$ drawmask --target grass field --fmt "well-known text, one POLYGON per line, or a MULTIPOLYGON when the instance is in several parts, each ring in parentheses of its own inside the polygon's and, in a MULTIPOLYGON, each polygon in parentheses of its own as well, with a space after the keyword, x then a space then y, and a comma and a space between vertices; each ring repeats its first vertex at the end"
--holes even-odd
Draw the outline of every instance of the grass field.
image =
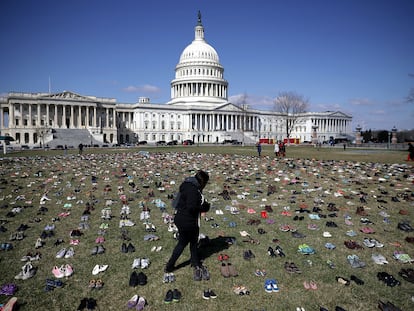
MULTIPOLYGON (((123 149, 85 149, 82 158, 72 149, 67 156, 61 151, 27 151, 9 154, 1 160, 0 218, 7 232, 0 232, 0 243, 12 243, 13 250, 0 250, 0 285, 11 283, 17 284, 18 310, 76 310, 82 297, 91 297, 97 300, 96 310, 126 310, 127 301, 135 294, 145 297, 147 304, 144 310, 295 310, 300 307, 307 311, 325 307, 328 311, 340 306, 346 310, 377 310, 378 300, 391 301, 403 310, 414 310, 414 285, 402 279, 397 273, 403 268, 410 268, 413 264, 399 262, 392 257, 395 250, 403 251, 414 258, 414 247, 404 239, 414 234, 397 229, 399 221, 412 220, 414 201, 414 171, 411 163, 405 162, 407 152, 384 150, 371 150, 332 148, 288 147, 286 159, 274 159, 272 146, 263 146, 262 158, 258 158, 255 147, 191 146, 172 147, 146 147, 123 149), (211 239, 212 243, 200 249, 211 275, 210 280, 198 282, 192 280, 193 272, 187 262, 190 253, 187 248, 179 260, 180 268, 175 271, 176 282, 163 284, 163 267, 176 243, 153 199, 160 199, 166 203, 168 213, 173 213, 168 196, 176 191, 181 181, 199 168, 210 171, 211 181, 204 192, 214 209, 207 215, 213 220, 201 220, 201 231, 211 239), (131 242, 136 248, 135 253, 121 253, 122 240, 119 226, 121 205, 118 186, 124 187, 131 213, 130 218, 137 225, 126 228, 131 242), (56 252, 63 247, 70 248, 70 231, 78 228, 87 203, 94 206, 88 221, 89 229, 83 229, 73 258, 55 259, 56 252), (67 263, 74 267, 74 275, 62 279, 64 287, 45 292, 46 278, 53 278, 52 268, 67 263), (140 270, 148 276, 148 284, 134 288, 129 286, 133 259, 150 258, 149 268, 140 270), (32 278, 25 280, 14 280, 24 263, 19 260, 30 251, 42 253, 42 258, 32 263, 38 270, 32 278), (140 217, 142 204, 150 208, 150 220, 156 227, 157 241, 143 241, 147 233, 140 217), (384 244, 384 248, 347 249, 343 242, 352 239, 362 245, 365 237, 374 238, 384 244), (236 277, 224 278, 220 272, 219 254, 227 254, 230 262, 240 274, 236 277), (91 256, 101 223, 109 224, 104 237, 105 254, 91 256), (327 209, 330 202, 338 208, 336 216, 312 220, 307 213, 295 213, 300 209, 312 211, 313 207, 319 207, 321 215, 333 214, 327 209), (377 272, 388 272, 401 281, 401 286, 389 287, 377 279, 377 272), (44 246, 35 250, 35 242, 47 225, 53 225, 54 236, 44 239, 44 246), (181 302, 164 304, 166 290, 175 288, 182 292, 181 302), (337 282, 336 277, 350 278, 352 274, 365 281, 363 286, 352 281, 348 287, 337 282), (346 259, 353 253, 366 263, 365 268, 352 268, 346 259), (276 279, 280 290, 276 293, 264 292, 265 279, 276 279), (10 241, 10 236, 22 224, 27 224, 23 239, 10 241), (364 207, 372 224, 363 224, 355 211, 360 206, 364 207), (112 220, 101 220, 101 211, 111 199, 112 220), (316 253, 311 256, 298 253, 298 246, 305 243, 314 248, 316 253), (389 260, 389 265, 376 265, 370 257, 378 252, 389 260), (281 225, 289 225, 307 237, 295 238, 292 233, 280 231, 281 225), (287 257, 269 257, 267 250, 281 246, 287 257), (95 264, 109 264, 108 269, 95 277, 91 272, 95 264), (284 262, 294 262, 303 273, 287 273, 284 262), (219 297, 207 300, 202 298, 203 290, 213 289, 219 297), (242 285, 249 289, 250 295, 235 295, 233 288, 242 285), (102 279, 104 286, 100 289, 88 288, 91 279, 102 279), (224 183, 230 187, 232 200, 225 200, 221 195, 224 183), (237 238, 233 245, 219 243, 221 236, 237 238), (240 233, 243 229, 258 243, 245 242, 240 233), (126 175, 132 176, 138 191, 131 192, 126 175), (250 249, 256 257, 245 261, 242 253, 250 249), (317 283, 317 290, 305 289, 304 281, 317 283), (272 206, 267 218, 260 217, 265 205, 272 206), (40 206, 40 199, 46 191, 50 200, 40 206), (369 226, 376 232, 368 235, 359 231, 369 226), (51 221, 64 211, 69 211, 71 215, 51 221), (266 270, 266 276, 255 276, 256 269, 266 270), (327 241, 337 246, 330 251, 324 246, 327 241), (10 212, 18 206, 23 208, 11 218, 10 212), (354 230, 357 234, 354 238, 346 235, 347 230, 354 230), (268 185, 275 187, 275 193, 267 195, 268 185), (230 206, 236 207, 241 213, 230 214, 230 206), (137 152, 142 150, 150 152, 148 159, 137 152), (158 181, 166 187, 164 192, 156 188, 158 181), (325 223, 334 221, 339 227, 327 227, 325 223), (148 187, 154 189, 154 197, 148 197, 148 187), (387 223, 379 212, 388 212, 387 223), (352 224, 345 224, 345 216, 350 216, 352 224), (53 245, 58 238, 65 241, 58 246, 53 245), (309 225, 318 226, 319 230, 308 230, 309 225), (160 251, 151 251, 154 246, 163 246, 160 251), (325 231, 331 232, 332 237, 322 237, 325 231), (328 259, 335 264, 335 269, 328 266, 328 259), (47 212, 39 213, 40 207, 47 207, 47 212), (108 184, 112 190, 105 193, 104 189, 108 184), (216 214, 214 210, 223 210, 223 215, 216 214), (92 183, 92 176, 96 176, 97 184, 92 183), (407 211, 409 215, 400 215, 401 210, 407 211), (295 216, 303 216, 303 220, 296 220, 295 216), (266 232, 260 235, 257 229, 262 229, 266 232), (287 209, 290 215, 282 215, 287 209), (260 224, 248 225, 253 221, 260 224), (398 242, 401 246, 390 245, 398 242)), ((10 298, 1 294, 0 303, 10 298)))

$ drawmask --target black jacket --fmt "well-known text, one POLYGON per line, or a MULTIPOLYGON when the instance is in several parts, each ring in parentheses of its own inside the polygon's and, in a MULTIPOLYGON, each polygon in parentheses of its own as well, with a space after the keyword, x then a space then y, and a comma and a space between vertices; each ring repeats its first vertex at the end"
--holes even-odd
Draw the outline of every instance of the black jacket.
POLYGON ((198 181, 195 177, 189 177, 184 180, 179 189, 180 193, 180 197, 176 207, 176 214, 174 218, 174 222, 178 228, 189 228, 189 229, 200 226, 198 224, 200 213, 209 211, 210 205, 204 198, 200 189, 201 187, 198 181))

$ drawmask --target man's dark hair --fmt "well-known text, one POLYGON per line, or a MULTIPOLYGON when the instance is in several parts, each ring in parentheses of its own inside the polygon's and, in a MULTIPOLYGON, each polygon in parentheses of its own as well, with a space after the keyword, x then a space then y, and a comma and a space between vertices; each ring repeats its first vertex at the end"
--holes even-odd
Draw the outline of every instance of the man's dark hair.
POLYGON ((209 180, 209 176, 208 173, 202 170, 200 170, 196 173, 195 177, 198 181, 202 187, 203 189, 206 184, 207 184, 209 180))

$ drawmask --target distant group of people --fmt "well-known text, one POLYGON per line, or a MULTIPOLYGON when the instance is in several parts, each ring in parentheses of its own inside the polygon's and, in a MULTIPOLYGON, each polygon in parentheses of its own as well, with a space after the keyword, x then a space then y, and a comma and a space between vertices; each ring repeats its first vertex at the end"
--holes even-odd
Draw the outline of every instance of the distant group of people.
POLYGON ((279 141, 275 143, 274 148, 275 157, 285 157, 286 153, 286 146, 284 142, 283 141, 279 141))

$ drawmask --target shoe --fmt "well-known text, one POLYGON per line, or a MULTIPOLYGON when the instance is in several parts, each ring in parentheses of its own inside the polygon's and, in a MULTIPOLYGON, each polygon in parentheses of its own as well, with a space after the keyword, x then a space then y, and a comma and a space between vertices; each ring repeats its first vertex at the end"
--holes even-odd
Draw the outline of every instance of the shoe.
POLYGON ((138 285, 141 285, 142 286, 147 284, 147 277, 143 272, 139 272, 137 276, 137 281, 138 285))
POLYGON ((66 251, 66 252, 64 256, 64 258, 67 258, 65 259, 73 257, 75 253, 74 249, 71 247, 66 251))
POLYGON ((275 292, 279 292, 279 288, 277 284, 277 281, 275 279, 271 279, 272 291, 275 292))
POLYGON ((206 266, 202 265, 201 267, 202 275, 202 279, 205 280, 209 280, 210 278, 210 274, 206 266))
POLYGON ((363 285, 364 283, 364 281, 363 281, 354 275, 351 275, 350 279, 356 283, 358 285, 363 285))
POLYGON ((220 271, 223 277, 227 278, 230 277, 230 273, 228 265, 226 263, 222 263, 220 269, 220 271))
POLYGON ((98 254, 98 246, 94 246, 91 252, 91 255, 95 255, 98 254))
POLYGON ((213 299, 217 298, 217 296, 215 292, 213 290, 209 289, 209 294, 211 299, 213 299))
POLYGON ((143 310, 146 304, 146 302, 145 298, 141 296, 142 297, 139 297, 136 307, 136 310, 140 311, 143 310))
POLYGON ((271 282, 271 279, 270 281, 269 279, 265 281, 264 288, 267 293, 272 293, 273 289, 271 282))
POLYGON ((142 269, 145 269, 149 267, 150 262, 149 258, 142 258, 140 262, 140 265, 142 269))
POLYGON ((202 298, 206 300, 210 299, 210 292, 209 290, 205 290, 204 289, 202 298))
POLYGON ((131 309, 132 308, 133 308, 137 305, 138 301, 139 298, 137 294, 136 294, 130 298, 127 303, 127 307, 131 309))
POLYGON ((97 304, 95 299, 91 298, 89 298, 87 302, 87 310, 94 310, 96 308, 97 304))
POLYGON ((141 259, 139 258, 135 258, 132 265, 132 269, 135 269, 140 267, 141 265, 141 259))
POLYGON ((63 258, 65 256, 66 252, 66 248, 63 248, 59 250, 56 255, 56 258, 63 258))
POLYGON ((129 282, 129 286, 132 287, 136 287, 138 284, 138 275, 136 271, 133 271, 130 276, 129 282))
POLYGON ((54 266, 54 268, 52 270, 53 275, 57 278, 63 278, 65 276, 64 271, 60 268, 56 266, 54 266))
POLYGON ((97 254, 103 254, 105 251, 105 249, 102 245, 98 245, 97 250, 97 254))
POLYGON ((343 285, 349 286, 350 285, 350 281, 348 279, 341 277, 337 276, 336 278, 337 282, 343 285))
POLYGON ((92 274, 95 275, 100 274, 98 273, 103 272, 110 266, 108 265, 95 265, 95 266, 92 271, 92 274))
POLYGON ((173 292, 172 290, 168 290, 164 299, 164 303, 168 304, 172 302, 173 300, 173 292))
POLYGON ((68 264, 66 264, 63 268, 65 278, 66 277, 68 277, 72 275, 74 271, 72 267, 73 266, 71 266, 68 264))
POLYGON ((127 252, 135 252, 135 248, 130 242, 127 247, 127 252))
POLYGON ((77 309, 77 311, 81 311, 85 309, 87 307, 88 299, 89 298, 85 298, 81 299, 81 301, 77 309))
POLYGON ((229 275, 233 277, 237 277, 238 275, 238 273, 235 267, 230 263, 227 264, 227 265, 229 273, 229 275))
POLYGON ((201 268, 197 266, 197 267, 194 268, 193 280, 194 279, 196 281, 201 281, 202 279, 202 270, 201 268))
POLYGON ((126 243, 122 243, 121 248, 121 252, 123 253, 127 253, 128 251, 126 243))

